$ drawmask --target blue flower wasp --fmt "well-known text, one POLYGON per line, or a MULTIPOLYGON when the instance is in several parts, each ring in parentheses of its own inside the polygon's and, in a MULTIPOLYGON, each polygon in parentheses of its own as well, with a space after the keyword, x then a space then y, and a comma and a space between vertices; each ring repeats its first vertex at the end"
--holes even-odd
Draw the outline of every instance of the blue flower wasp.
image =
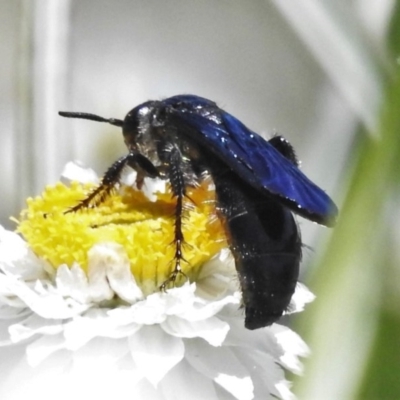
POLYGON ((254 329, 267 326, 277 321, 288 307, 297 283, 302 252, 302 246, 299 229, 292 213, 326 226, 333 226, 338 212, 336 206, 327 194, 312 182, 300 171, 294 149, 282 136, 276 136, 268 141, 249 129, 244 124, 209 100, 193 95, 178 95, 159 101, 148 101, 132 109, 123 120, 103 118, 92 114, 71 112, 60 112, 60 116, 104 122, 121 127, 128 153, 113 163, 106 172, 99 186, 77 205, 68 211, 74 212, 102 201, 119 181, 124 167, 129 166, 136 170, 138 188, 145 177, 160 178, 169 181, 172 193, 176 201, 174 221, 175 266, 169 278, 163 285, 164 289, 175 280, 182 271, 184 237, 182 231, 184 209, 183 202, 189 188, 197 185, 209 174, 215 185, 217 213, 223 224, 230 248, 233 254, 243 297, 245 312, 245 328, 254 329))

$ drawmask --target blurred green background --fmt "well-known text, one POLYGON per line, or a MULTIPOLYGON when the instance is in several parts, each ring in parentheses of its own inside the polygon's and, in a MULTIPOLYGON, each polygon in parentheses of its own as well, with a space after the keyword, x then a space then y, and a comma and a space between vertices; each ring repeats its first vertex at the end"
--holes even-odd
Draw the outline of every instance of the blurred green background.
POLYGON ((338 225, 333 234, 327 251, 323 254, 309 282, 317 296, 317 301, 298 322, 301 332, 312 348, 313 355, 306 364, 306 379, 298 379, 297 392, 301 399, 383 399, 392 400, 400 398, 400 310, 399 205, 400 107, 400 3, 395 3, 388 24, 385 44, 381 51, 387 56, 380 61, 382 84, 382 101, 377 113, 377 126, 370 131, 361 125, 355 135, 354 152, 346 177, 349 183, 338 225))
POLYGON ((297 150, 304 172, 335 199, 342 211, 337 227, 331 231, 298 218, 305 245, 301 279, 318 297, 302 314, 292 319, 295 328, 311 347, 312 355, 307 361, 304 376, 295 380, 294 391, 301 400, 400 399, 400 269, 399 186, 400 114, 400 4, 393 0, 119 0, 114 2, 103 0, 0 0, 0 132, 1 225, 13 228, 8 216, 18 214, 26 197, 40 193, 44 185, 56 182, 66 161, 78 158, 101 174, 109 164, 125 151, 119 131, 115 128, 83 121, 66 121, 57 116, 57 110, 84 111, 121 119, 134 106, 146 100, 182 93, 192 93, 213 99, 251 128, 267 137, 277 132, 287 137, 297 150))

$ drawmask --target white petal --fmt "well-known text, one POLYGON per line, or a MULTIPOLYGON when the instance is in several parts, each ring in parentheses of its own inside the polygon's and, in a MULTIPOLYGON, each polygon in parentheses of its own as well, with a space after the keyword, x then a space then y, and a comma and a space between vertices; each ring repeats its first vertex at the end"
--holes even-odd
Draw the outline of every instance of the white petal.
POLYGON ((146 379, 142 379, 141 381, 136 384, 131 393, 129 400, 143 400, 165 400, 164 396, 158 388, 156 388, 146 379))
MULTIPOLYGON (((18 298, 11 294, 10 297, 0 295, 0 319, 7 319, 18 318, 19 316, 23 316, 31 312, 28 310, 24 302, 23 302, 18 298)), ((2 282, 0 278, 0 294, 2 289, 2 282)))
POLYGON ((191 308, 186 310, 187 311, 178 315, 190 321, 194 321, 203 320, 212 316, 216 314, 223 308, 228 304, 232 304, 239 305, 240 303, 241 296, 238 292, 234 295, 222 297, 220 300, 211 301, 207 301, 197 297, 195 302, 191 308))
POLYGON ((57 268, 55 280, 59 293, 65 297, 71 297, 78 301, 82 303, 88 302, 90 298, 88 294, 88 279, 85 272, 83 270, 78 264, 74 264, 70 269, 67 265, 63 264, 57 268))
POLYGON ((252 381, 250 377, 239 377, 235 375, 221 373, 215 378, 215 382, 219 384, 222 387, 229 392, 236 398, 239 400, 251 400, 254 398, 253 391, 254 390, 252 381))
POLYGON ((61 177, 61 181, 68 183, 72 181, 76 181, 82 183, 97 183, 98 179, 97 175, 93 169, 84 167, 83 164, 78 161, 71 161, 66 164, 62 172, 61 177))
POLYGON ((11 325, 8 330, 12 341, 15 343, 22 341, 31 337, 37 334, 54 335, 54 334, 62 332, 63 328, 61 320, 51 319, 47 319, 43 318, 36 314, 33 313, 25 319, 18 323, 11 325))
POLYGON ((1 225, 0 227, 0 270, 6 273, 9 273, 17 277, 20 277, 26 280, 31 280, 40 279, 45 277, 45 262, 37 257, 29 248, 28 246, 19 235, 13 232, 5 230, 1 225))
MULTIPOLYGON (((219 385, 215 385, 215 388, 217 395, 218 400, 233 400, 234 398, 232 395, 220 386, 219 385)), ((255 399, 253 396, 253 400, 255 399)), ((261 400, 265 400, 267 399, 263 399, 261 400)))
MULTIPOLYGON (((166 181, 161 179, 155 178, 148 178, 144 178, 144 183, 141 189, 141 191, 151 202, 155 202, 158 198, 156 194, 157 192, 164 193, 166 192, 166 181)), ((136 187, 136 182, 137 172, 129 168, 126 168, 122 173, 120 181, 123 185, 130 187, 136 187)))
POLYGON ((115 368, 115 362, 118 356, 116 352, 122 353, 117 345, 117 350, 113 349, 109 350, 109 344, 97 343, 91 347, 91 351, 79 352, 73 354, 65 350, 57 351, 34 368, 28 365, 21 353, 21 346, 13 346, 13 352, 0 349, 0 368, 2 372, 0 388, 0 399, 5 400, 23 400, 37 397, 41 400, 58 400, 87 399, 104 400, 108 399, 127 400, 143 399, 147 400, 162 399, 157 397, 145 397, 137 396, 136 381, 142 377, 133 370, 122 371, 115 368), (106 353, 111 351, 111 358, 99 358, 99 353, 106 353), (86 365, 79 363, 84 359, 88 360, 86 365))
POLYGON ((128 325, 120 325, 118 320, 108 317, 107 310, 97 309, 91 309, 82 316, 75 317, 74 319, 64 325, 64 333, 66 341, 66 348, 73 350, 79 349, 95 337, 101 336, 111 338, 121 338, 130 336, 140 329, 140 325, 132 323, 128 325))
POLYGON ((184 355, 184 346, 182 339, 171 336, 164 332, 159 325, 153 325, 151 326, 145 326, 137 333, 129 338, 129 343, 132 357, 138 368, 151 383, 156 386, 169 370, 182 360, 184 355))
POLYGON ((298 282, 296 286, 295 292, 292 297, 288 309, 284 314, 289 314, 304 311, 305 305, 315 300, 315 295, 302 283, 298 282))
POLYGON ((309 348, 305 342, 301 338, 298 334, 291 330, 287 328, 275 324, 272 328, 275 334, 276 339, 278 344, 282 347, 283 353, 280 358, 280 360, 286 368, 297 374, 301 374, 303 370, 303 366, 298 357, 305 357, 309 356, 310 352, 309 348))
POLYGON ((144 180, 144 184, 141 190, 149 200, 153 202, 157 200, 157 196, 155 193, 159 192, 161 193, 165 193, 166 189, 166 182, 165 180, 150 178, 145 178, 144 180))
POLYGON ((232 347, 233 352, 241 362, 243 367, 250 371, 254 386, 254 399, 265 398, 279 398, 279 393, 275 385, 278 382, 284 379, 284 374, 283 370, 274 357, 267 353, 259 350, 257 347, 250 348, 236 347, 232 347))
POLYGON ((215 348, 210 346, 201 340, 193 340, 185 342, 186 348, 185 357, 192 366, 200 372, 214 381, 234 396, 237 400, 251 400, 254 396, 254 387, 248 370, 242 366, 241 362, 233 353, 230 349, 224 346, 215 348))
POLYGON ((204 339, 213 346, 221 346, 224 341, 229 330, 229 325, 215 317, 212 317, 205 320, 189 322, 181 318, 174 316, 170 316, 166 321, 161 324, 161 326, 165 331, 171 335, 179 337, 190 338, 200 337, 204 339))
POLYGON ((206 299, 212 300, 219 297, 223 296, 227 292, 231 279, 225 277, 221 275, 212 275, 204 279, 197 281, 197 289, 196 294, 200 297, 206 299))
POLYGON ((0 338, 0 347, 8 347, 14 344, 12 340, 9 338, 2 340, 0 338))
POLYGON ((157 301, 154 302, 148 301, 150 296, 145 301, 141 301, 135 304, 130 307, 121 307, 114 309, 108 311, 109 316, 116 320, 125 325, 131 323, 135 323, 141 325, 150 325, 159 323, 163 322, 166 318, 165 310, 162 303, 157 301))
MULTIPOLYGON (((95 374, 101 370, 109 372, 117 371, 118 369, 116 363, 125 356, 129 354, 128 338, 118 339, 103 338, 97 337, 85 346, 76 351, 74 351, 72 357, 74 373, 80 373, 86 375, 88 371, 95 374)), ((139 377, 134 372, 132 367, 132 375, 131 380, 139 377)))
POLYGON ((88 291, 93 302, 100 302, 106 300, 110 300, 114 297, 114 293, 109 284, 107 278, 107 267, 109 252, 103 245, 95 245, 88 251, 88 275, 89 287, 88 291))
POLYGON ((39 388, 35 393, 40 393, 40 400, 55 400, 55 393, 57 396, 57 400, 70 400, 75 399, 79 400, 83 399, 104 400, 116 399, 117 400, 154 399, 154 397, 138 397, 136 389, 138 377, 131 371, 124 371, 114 370, 104 362, 96 362, 94 357, 89 369, 88 367, 84 370, 79 369, 75 372, 75 367, 71 373, 67 374, 56 380, 54 385, 54 380, 50 383, 52 390, 48 397, 42 398, 42 392, 39 388))
POLYGON ((143 294, 136 282, 131 272, 129 259, 122 245, 114 243, 103 243, 93 246, 88 253, 88 268, 89 290, 92 300, 98 302, 104 300, 110 300, 116 294, 122 299, 128 302, 133 303, 143 298, 143 294))
POLYGON ((103 252, 108 254, 103 255, 107 258, 107 276, 109 284, 116 294, 122 299, 128 302, 133 303, 143 298, 143 293, 137 285, 130 268, 130 262, 126 252, 122 246, 114 243, 109 243, 102 245, 103 252))
POLYGON ((158 387, 159 391, 162 393, 165 400, 219 400, 212 380, 208 379, 193 368, 184 360, 168 373, 166 379, 162 380, 158 387))
POLYGON ((169 289, 166 293, 158 293, 161 295, 161 299, 165 304, 165 310, 168 315, 177 315, 185 313, 185 311, 191 310, 194 303, 196 299, 195 295, 196 287, 195 283, 190 284, 188 281, 183 286, 169 289))
POLYGON ((276 361, 280 361, 281 365, 297 374, 301 374, 303 366, 298 357, 305 357, 309 355, 309 349, 305 342, 297 334, 286 327, 278 324, 274 324, 266 328, 250 331, 243 328, 241 321, 233 319, 224 319, 228 321, 231 328, 223 345, 233 346, 250 350, 255 348, 263 354, 270 354, 276 361))
POLYGON ((297 399, 295 395, 291 392, 290 387, 291 389, 291 383, 288 381, 283 379, 275 385, 276 388, 280 396, 283 400, 295 400, 297 399))
POLYGON ((79 314, 89 307, 87 305, 83 305, 71 299, 65 299, 59 294, 49 292, 40 282, 42 281, 37 281, 35 285, 35 290, 31 289, 26 283, 11 276, 7 276, 0 274, 0 286, 3 290, 5 286, 8 291, 21 299, 32 311, 45 318, 58 318, 62 319, 71 317, 79 314))
POLYGON ((204 264, 201 269, 199 276, 199 280, 205 279, 210 276, 218 274, 231 278, 236 275, 235 263, 232 255, 229 249, 227 248, 221 250, 218 254, 204 264))
POLYGON ((60 375, 65 368, 65 354, 62 352, 55 353, 39 366, 32 368, 27 362, 25 350, 20 344, 8 349, 8 354, 2 351, 0 361, 0 368, 2 371, 0 390, 0 398, 3 400, 14 400, 29 399, 33 397, 40 397, 41 400, 53 400, 56 392, 58 400, 67 400, 68 398, 64 396, 65 390, 71 383, 65 380, 65 375, 60 375), (60 353, 60 358, 57 353, 60 353))
POLYGON ((276 332, 280 332, 284 330, 289 330, 289 328, 276 324, 271 326, 255 330, 249 330, 244 328, 244 323, 243 319, 235 318, 224 318, 224 320, 228 322, 231 328, 223 345, 238 347, 251 350, 252 349, 256 349, 262 353, 269 354, 277 361, 283 355, 284 351, 281 345, 277 343, 275 335, 276 332))
POLYGON ((219 254, 204 264, 201 269, 197 282, 197 289, 196 294, 200 297, 207 299, 214 299, 222 296, 230 289, 235 290, 238 285, 237 279, 237 275, 234 262, 231 253, 228 249, 223 249, 219 254))
MULTIPOLYGON (((9 333, 9 328, 13 321, 14 320, 9 321, 5 321, 1 320, 0 323, 0 347, 9 346, 14 344, 14 343, 11 339, 9 333)), ((1 367, 0 365, 0 369, 1 371, 1 367)))
MULTIPOLYGON (((70 350, 74 351, 80 348, 86 344, 92 339, 99 335, 99 325, 102 323, 94 318, 87 317, 83 317, 79 316, 64 325, 64 335, 66 342, 66 347, 70 350)), ((88 314, 91 315, 90 311, 95 312, 105 313, 105 311, 99 310, 89 310, 88 314)), ((101 322, 101 316, 100 319, 101 322)))
POLYGON ((57 335, 49 335, 43 336, 34 342, 28 345, 26 349, 27 359, 29 366, 35 367, 41 363, 42 361, 55 352, 61 349, 65 348, 65 341, 62 334, 57 335))

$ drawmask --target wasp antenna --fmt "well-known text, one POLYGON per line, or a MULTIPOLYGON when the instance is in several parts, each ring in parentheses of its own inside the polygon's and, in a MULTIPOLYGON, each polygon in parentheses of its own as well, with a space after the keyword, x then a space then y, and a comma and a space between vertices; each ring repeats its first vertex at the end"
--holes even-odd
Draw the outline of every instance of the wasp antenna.
POLYGON ((108 119, 92 114, 88 113, 76 112, 66 112, 60 111, 58 114, 61 116, 68 118, 74 118, 90 120, 99 122, 103 122, 108 123, 115 126, 122 127, 123 125, 123 121, 121 120, 112 118, 108 119))

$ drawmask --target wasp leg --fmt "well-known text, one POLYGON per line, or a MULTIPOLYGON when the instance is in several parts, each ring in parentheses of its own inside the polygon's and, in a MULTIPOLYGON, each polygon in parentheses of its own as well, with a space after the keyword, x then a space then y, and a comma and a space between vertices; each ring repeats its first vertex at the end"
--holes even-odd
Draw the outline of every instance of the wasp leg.
POLYGON ((92 191, 89 195, 75 206, 66 211, 65 213, 75 212, 82 209, 95 207, 101 204, 109 195, 115 186, 119 183, 122 171, 127 164, 141 174, 146 174, 146 176, 154 177, 158 176, 158 172, 155 166, 145 157, 141 154, 137 153, 130 153, 125 156, 120 158, 111 165, 104 175, 99 186, 92 191))
POLYGON ((148 158, 139 153, 129 153, 126 157, 126 164, 133 168, 137 173, 147 177, 154 178, 159 177, 159 173, 157 169, 148 158))
POLYGON ((184 176, 183 163, 182 157, 180 151, 174 147, 169 154, 168 173, 171 186, 173 197, 176 197, 174 235, 175 253, 174 258, 175 264, 174 269, 168 279, 160 286, 160 290, 164 291, 171 282, 173 285, 179 275, 186 277, 181 267, 181 262, 186 261, 183 256, 182 248, 184 243, 184 236, 182 230, 183 210, 184 212, 183 201, 186 194, 186 184, 184 176))

